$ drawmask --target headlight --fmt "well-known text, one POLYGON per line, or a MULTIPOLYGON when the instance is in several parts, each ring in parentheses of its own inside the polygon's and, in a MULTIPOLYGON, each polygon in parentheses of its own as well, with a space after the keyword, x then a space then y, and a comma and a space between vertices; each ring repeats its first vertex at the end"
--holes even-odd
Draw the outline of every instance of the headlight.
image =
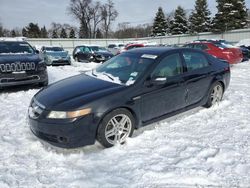
POLYGON ((67 112, 63 111, 52 111, 48 114, 47 118, 52 119, 64 119, 75 118, 86 115, 91 113, 91 108, 85 108, 87 109, 82 109, 80 110, 67 112))
POLYGON ((46 68, 46 63, 44 61, 40 61, 38 64, 38 69, 37 67, 38 71, 41 71, 46 70, 47 66, 46 68))

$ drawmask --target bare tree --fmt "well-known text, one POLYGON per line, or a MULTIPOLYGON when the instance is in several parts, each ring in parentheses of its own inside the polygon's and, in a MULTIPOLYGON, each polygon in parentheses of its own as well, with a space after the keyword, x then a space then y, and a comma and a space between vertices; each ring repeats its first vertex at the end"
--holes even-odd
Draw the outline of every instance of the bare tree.
POLYGON ((108 34, 110 30, 112 22, 117 18, 118 14, 118 13, 114 7, 114 2, 113 4, 112 0, 108 0, 108 3, 107 3, 101 7, 102 11, 102 15, 103 23, 104 34, 107 39, 108 35, 108 34))
POLYGON ((96 38, 97 30, 98 26, 103 19, 102 14, 101 4, 98 0, 97 3, 96 1, 92 9, 93 21, 92 20, 93 24, 93 27, 92 38, 96 38))
POLYGON ((90 38, 91 36, 91 21, 93 17, 93 15, 92 0, 70 0, 70 4, 68 8, 69 13, 75 17, 80 23, 80 32, 79 34, 81 38, 86 37, 86 38, 90 38))

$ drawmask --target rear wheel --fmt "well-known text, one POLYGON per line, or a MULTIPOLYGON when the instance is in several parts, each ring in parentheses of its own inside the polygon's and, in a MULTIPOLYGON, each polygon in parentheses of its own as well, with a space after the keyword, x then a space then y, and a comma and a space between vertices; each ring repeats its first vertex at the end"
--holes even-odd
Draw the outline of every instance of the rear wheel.
POLYGON ((124 109, 117 109, 106 115, 100 124, 98 129, 97 136, 97 140, 105 147, 111 147, 117 144, 123 144, 126 140, 128 137, 132 136, 134 129, 135 125, 135 121, 133 116, 128 110, 124 109))
POLYGON ((210 90, 207 102, 204 106, 204 107, 208 108, 218 103, 222 100, 223 94, 224 90, 223 92, 223 87, 221 83, 219 82, 217 82, 213 84, 210 90))

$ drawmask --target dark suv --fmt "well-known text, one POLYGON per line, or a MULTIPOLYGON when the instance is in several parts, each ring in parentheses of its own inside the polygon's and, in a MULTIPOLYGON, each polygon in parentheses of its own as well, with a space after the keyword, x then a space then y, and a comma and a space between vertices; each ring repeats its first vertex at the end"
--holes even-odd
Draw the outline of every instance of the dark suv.
POLYGON ((48 77, 47 72, 46 65, 39 55, 26 41, 20 40, 13 38, 8 39, 4 38, 0 38, 0 88, 7 86, 21 85, 32 84, 39 84, 40 86, 44 86, 48 85, 48 77))

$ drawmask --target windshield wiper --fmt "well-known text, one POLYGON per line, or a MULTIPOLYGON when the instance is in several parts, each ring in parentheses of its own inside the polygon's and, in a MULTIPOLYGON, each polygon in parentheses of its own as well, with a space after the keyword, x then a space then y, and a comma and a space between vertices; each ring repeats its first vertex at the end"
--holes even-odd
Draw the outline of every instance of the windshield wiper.
POLYGON ((107 74, 105 73, 101 73, 111 79, 113 82, 114 80, 114 78, 113 78, 107 74))

